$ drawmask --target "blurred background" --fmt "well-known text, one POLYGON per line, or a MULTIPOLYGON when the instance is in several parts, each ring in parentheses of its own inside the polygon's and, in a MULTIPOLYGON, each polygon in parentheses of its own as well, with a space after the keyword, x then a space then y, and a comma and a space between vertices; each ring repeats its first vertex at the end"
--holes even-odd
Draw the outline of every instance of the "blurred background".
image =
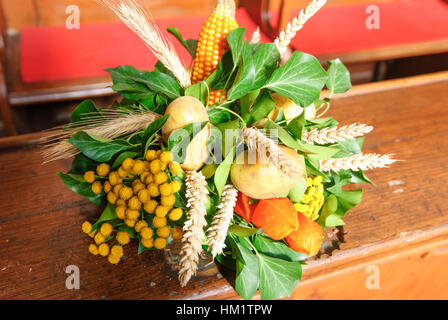
MULTIPOLYGON (((38 131, 68 122, 71 110, 83 99, 91 98, 101 107, 111 104, 116 98, 109 87, 112 83, 104 69, 124 65, 132 65, 140 69, 151 70, 157 61, 139 38, 126 28, 110 10, 91 0, 0 0, 1 41, 0 46, 0 136, 8 136, 38 131)), ((324 65, 326 60, 340 57, 351 72, 353 85, 439 71, 448 70, 448 2, 443 0, 328 0, 327 6, 308 22, 291 44, 292 49, 314 54, 324 65)), ((308 0, 238 0, 237 5, 237 22, 247 29, 246 37, 250 39, 253 32, 260 26, 262 42, 272 41, 296 13, 308 4, 308 0)), ((216 0, 139 0, 150 12, 160 28, 177 27, 185 38, 197 39, 203 22, 216 5, 216 0)), ((186 65, 191 64, 191 58, 172 36, 168 34, 186 65)))

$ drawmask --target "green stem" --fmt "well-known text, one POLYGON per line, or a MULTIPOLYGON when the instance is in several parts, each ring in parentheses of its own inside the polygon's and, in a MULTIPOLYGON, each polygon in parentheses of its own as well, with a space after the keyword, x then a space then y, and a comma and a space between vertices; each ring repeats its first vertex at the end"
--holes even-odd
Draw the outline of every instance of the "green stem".
POLYGON ((245 122, 243 118, 235 112, 227 108, 223 107, 222 106, 223 105, 217 106, 213 108, 217 108, 221 110, 224 110, 234 115, 240 119, 238 120, 241 120, 244 125, 245 123, 245 122))

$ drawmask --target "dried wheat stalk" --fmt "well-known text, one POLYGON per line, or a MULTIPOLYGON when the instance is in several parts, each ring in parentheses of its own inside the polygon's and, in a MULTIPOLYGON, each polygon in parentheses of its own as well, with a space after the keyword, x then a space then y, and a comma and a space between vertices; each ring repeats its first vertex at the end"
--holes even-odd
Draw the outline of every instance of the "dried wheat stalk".
POLYGON ((350 169, 354 171, 363 170, 368 170, 376 168, 384 168, 398 160, 391 159, 392 155, 370 154, 360 153, 347 157, 343 158, 322 160, 320 162, 320 170, 323 172, 346 170, 350 169))
POLYGON ((278 146, 277 142, 267 137, 257 129, 253 128, 248 128, 246 127, 241 130, 241 138, 245 141, 247 145, 250 150, 256 150, 258 157, 267 157, 272 164, 276 167, 284 174, 291 177, 296 177, 298 174, 298 170, 294 162, 286 156, 286 155, 278 146))
POLYGON ((299 30, 302 29, 306 22, 322 8, 326 4, 326 0, 313 0, 305 9, 300 11, 300 12, 287 26, 285 30, 283 30, 275 40, 275 43, 282 56, 285 53, 291 41, 299 30))
POLYGON ((162 34, 160 30, 154 23, 147 12, 138 4, 133 0, 96 0, 107 7, 108 7, 134 32, 141 38, 153 53, 161 62, 166 67, 173 73, 183 88, 191 86, 190 74, 189 72, 182 63, 171 42, 166 39, 162 34))
POLYGON ((56 160, 69 158, 81 152, 77 148, 68 142, 69 138, 78 132, 83 131, 89 134, 109 139, 113 139, 122 136, 127 135, 146 128, 153 121, 161 116, 153 111, 134 111, 109 110, 103 111, 101 116, 91 116, 85 115, 87 119, 65 126, 49 130, 44 136, 46 141, 51 142, 43 147, 42 155, 45 163, 56 160))
POLYGON ((305 131, 302 136, 302 140, 308 143, 313 144, 325 144, 334 143, 350 139, 354 139, 361 136, 365 135, 373 130, 373 126, 369 126, 365 124, 352 123, 352 124, 343 126, 338 128, 338 127, 325 128, 320 130, 316 129, 316 128, 310 131, 305 131))
POLYGON ((203 175, 195 171, 186 171, 186 195, 189 209, 188 214, 188 219, 184 225, 184 235, 182 239, 183 244, 180 253, 180 259, 179 280, 182 287, 184 287, 196 272, 198 267, 199 257, 202 250, 202 241, 205 237, 204 228, 207 223, 205 219, 206 213, 205 203, 208 192, 205 186, 207 183, 203 175))
POLYGON ((217 208, 219 208, 215 215, 211 224, 207 232, 208 234, 209 251, 212 253, 213 259, 217 255, 222 253, 225 246, 225 241, 227 234, 228 229, 234 213, 234 207, 236 203, 237 199, 238 191, 232 184, 229 184, 224 187, 221 197, 221 201, 217 208))
POLYGON ((261 40, 261 36, 259 27, 257 27, 257 28, 252 35, 250 42, 250 44, 256 44, 260 42, 261 40))

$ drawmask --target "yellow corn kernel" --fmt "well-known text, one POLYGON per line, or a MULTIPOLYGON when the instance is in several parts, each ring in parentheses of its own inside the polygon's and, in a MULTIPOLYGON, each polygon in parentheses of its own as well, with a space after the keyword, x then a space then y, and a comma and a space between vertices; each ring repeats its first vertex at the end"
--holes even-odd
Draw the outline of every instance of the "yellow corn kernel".
MULTIPOLYGON (((227 49, 227 37, 230 32, 238 27, 238 25, 235 19, 235 5, 233 0, 219 0, 216 8, 203 25, 199 36, 198 45, 192 72, 192 84, 197 83, 209 77, 216 69, 218 67, 219 61, 227 49)), ((209 105, 215 104, 221 95, 221 92, 214 91, 210 93, 209 101, 209 105)))

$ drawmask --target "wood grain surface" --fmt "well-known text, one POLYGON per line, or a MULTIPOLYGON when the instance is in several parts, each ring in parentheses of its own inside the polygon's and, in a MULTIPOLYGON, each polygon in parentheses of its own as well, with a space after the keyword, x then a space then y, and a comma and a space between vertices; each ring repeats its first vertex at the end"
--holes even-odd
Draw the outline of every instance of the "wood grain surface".
MULTIPOLYGON (((376 185, 364 185, 363 201, 360 206, 349 212, 345 219, 346 242, 333 255, 310 261, 304 270, 303 280, 294 291, 293 298, 447 298, 448 275, 446 269, 448 261, 448 183, 448 172, 446 162, 448 154, 448 72, 439 74, 355 87, 352 92, 336 97, 329 114, 344 124, 355 122, 368 123, 376 128, 365 139, 365 152, 391 153, 401 160, 388 169, 379 169, 366 173, 376 185), (365 290, 366 266, 373 264, 381 269, 381 289, 365 290)), ((110 265, 105 258, 95 257, 88 253, 87 247, 91 240, 81 232, 80 224, 86 219, 93 220, 99 216, 100 210, 65 187, 56 175, 57 171, 68 171, 71 161, 59 161, 42 166, 38 148, 31 144, 5 142, 0 150, 0 299, 233 299, 238 297, 228 281, 214 268, 204 270, 184 288, 179 287, 176 270, 166 261, 164 252, 146 252, 138 256, 136 244, 125 248, 126 259, 117 266, 110 265), (69 264, 80 267, 80 290, 68 290, 64 284, 68 275, 64 272, 69 264)))

